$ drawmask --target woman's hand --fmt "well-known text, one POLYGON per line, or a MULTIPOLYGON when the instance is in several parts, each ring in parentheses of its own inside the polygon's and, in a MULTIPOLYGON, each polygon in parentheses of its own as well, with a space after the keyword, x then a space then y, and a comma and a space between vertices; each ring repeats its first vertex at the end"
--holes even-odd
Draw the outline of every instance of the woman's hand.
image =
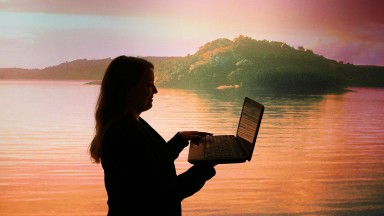
POLYGON ((179 133, 178 131, 178 136, 183 139, 187 141, 191 141, 198 142, 202 137, 206 136, 210 136, 214 135, 212 133, 197 131, 180 131, 179 133))

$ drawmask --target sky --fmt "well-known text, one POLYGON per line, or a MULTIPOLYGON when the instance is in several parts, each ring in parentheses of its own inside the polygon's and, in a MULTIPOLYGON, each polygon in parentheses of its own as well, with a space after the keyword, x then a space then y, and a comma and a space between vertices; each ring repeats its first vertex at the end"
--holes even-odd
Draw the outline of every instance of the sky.
POLYGON ((384 1, 378 0, 107 0, 0 0, 0 68, 16 67, 21 68, 43 68, 78 59, 92 59, 113 58, 120 55, 147 56, 184 56, 195 53, 204 44, 219 38, 233 39, 241 35, 247 36, 257 40, 279 41, 296 48, 301 46, 327 58, 357 65, 373 65, 384 66, 384 1))

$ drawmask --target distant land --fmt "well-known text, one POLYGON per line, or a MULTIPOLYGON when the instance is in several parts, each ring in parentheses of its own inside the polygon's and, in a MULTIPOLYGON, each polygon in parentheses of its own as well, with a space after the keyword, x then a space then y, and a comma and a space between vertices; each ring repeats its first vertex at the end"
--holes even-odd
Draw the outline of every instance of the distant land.
MULTIPOLYGON (((148 56, 142 57, 154 63, 158 86, 170 88, 205 89, 246 88, 260 88, 278 90, 319 91, 327 91, 340 90, 350 87, 384 87, 384 66, 355 65, 328 59, 302 47, 294 48, 282 42, 262 40, 257 40, 241 35, 232 40, 221 38, 209 42, 204 45, 194 54, 181 57, 160 57, 148 56)), ((108 65, 112 60, 111 58, 94 60, 80 59, 41 69, 4 68, 0 68, 0 79, 63 80, 95 80, 95 85, 101 80, 108 65)))

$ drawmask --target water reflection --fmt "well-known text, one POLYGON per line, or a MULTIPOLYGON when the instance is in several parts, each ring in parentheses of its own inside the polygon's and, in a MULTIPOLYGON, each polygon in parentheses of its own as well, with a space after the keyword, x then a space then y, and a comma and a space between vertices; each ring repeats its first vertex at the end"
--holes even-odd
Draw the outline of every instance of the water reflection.
MULTIPOLYGON (((229 133, 234 132, 243 97, 248 96, 262 102, 266 106, 266 110, 256 148, 254 158, 251 163, 239 165, 219 166, 218 177, 209 185, 207 190, 213 193, 219 193, 222 200, 218 203, 211 201, 211 206, 206 208, 200 205, 202 201, 194 197, 184 204, 191 209, 191 213, 199 209, 205 212, 213 212, 217 214, 225 214, 223 209, 238 212, 241 208, 245 212, 251 212, 255 215, 282 214, 346 214, 364 212, 365 214, 376 213, 383 210, 383 199, 376 200, 381 197, 384 173, 383 158, 384 152, 382 143, 384 138, 380 131, 384 128, 383 114, 379 110, 383 103, 383 91, 372 91, 365 89, 357 89, 343 94, 319 95, 279 94, 261 94, 255 91, 215 92, 216 93, 200 91, 188 99, 194 101, 190 108, 197 110, 203 116, 203 112, 207 112, 204 121, 194 120, 197 127, 205 125, 207 129, 219 130, 224 122, 232 122, 223 133, 229 133), (233 113, 227 117, 228 112, 233 113), (204 108, 199 110, 200 106, 204 108)), ((208 193, 201 197, 204 201, 217 199, 214 194, 208 193)), ((179 170, 187 167, 182 156, 179 165, 179 170)), ((174 118, 184 118, 182 113, 174 118)))
MULTIPOLYGON (((155 95, 153 109, 142 114, 167 140, 179 130, 199 129, 217 133, 235 133, 244 97, 248 96, 265 104, 265 112, 251 163, 217 166, 217 175, 196 195, 183 201, 184 215, 378 215, 384 213, 384 111, 384 89, 358 88, 342 94, 309 95, 264 93, 256 91, 201 91, 166 89, 159 89, 159 94, 155 95)), ((86 151, 93 134, 93 114, 98 90, 97 86, 76 84, 34 83, 21 83, 4 85, 0 83, 0 114, 3 122, 0 127, 0 215, 91 215, 105 215, 107 206, 101 167, 91 164, 86 151)), ((191 166, 187 162, 187 151, 183 151, 176 164, 179 173, 191 166)))

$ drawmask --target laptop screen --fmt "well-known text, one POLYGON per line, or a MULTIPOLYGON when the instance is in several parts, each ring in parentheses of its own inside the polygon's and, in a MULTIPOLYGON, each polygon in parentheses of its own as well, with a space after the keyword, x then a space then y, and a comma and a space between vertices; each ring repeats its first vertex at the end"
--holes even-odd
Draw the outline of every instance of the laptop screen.
POLYGON ((243 146, 246 151, 248 157, 250 158, 255 144, 257 135, 260 125, 262 117, 264 110, 264 106, 261 104, 246 97, 243 106, 238 126, 237 133, 237 137, 241 138, 243 146))

